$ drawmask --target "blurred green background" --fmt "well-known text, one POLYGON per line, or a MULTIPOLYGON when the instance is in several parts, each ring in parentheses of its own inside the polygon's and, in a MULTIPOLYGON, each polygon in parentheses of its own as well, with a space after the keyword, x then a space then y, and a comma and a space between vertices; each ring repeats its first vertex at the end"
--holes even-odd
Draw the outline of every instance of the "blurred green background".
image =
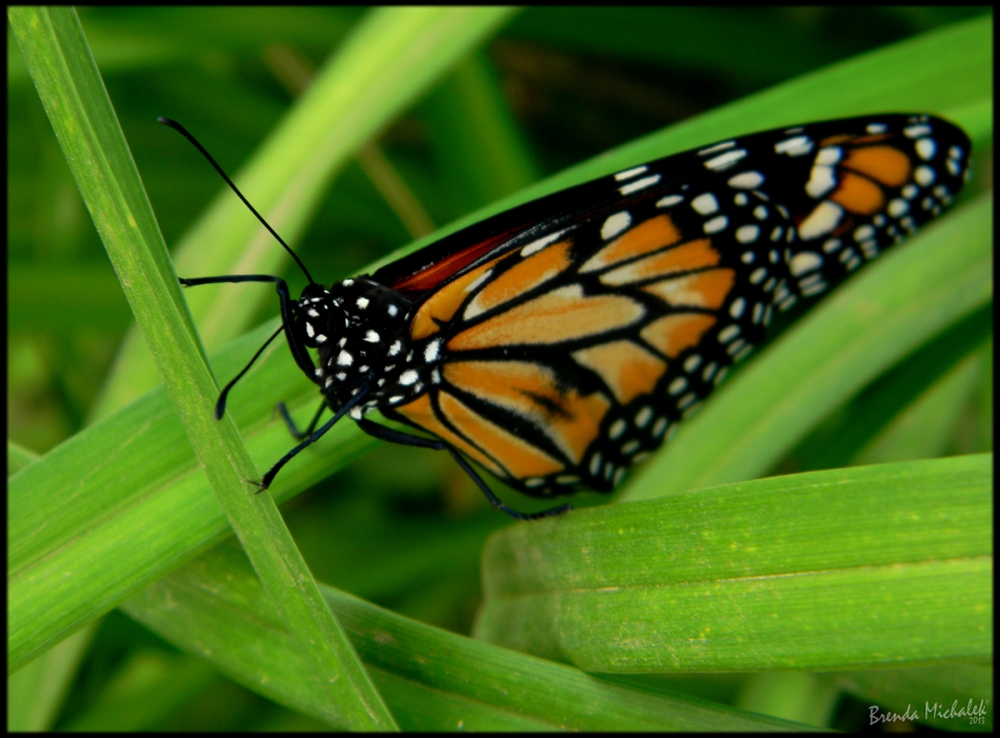
MULTIPOLYGON (((483 49, 443 80, 337 177, 297 250, 316 278, 326 283, 342 278, 429 231, 559 170, 660 128, 853 55, 985 12, 967 8, 643 8, 528 9, 516 15, 483 49), (512 153, 483 176, 483 144, 467 134, 464 117, 477 102, 499 111, 494 120, 512 153)), ((230 174, 239 167, 290 106, 302 72, 321 66, 362 15, 361 10, 306 8, 92 8, 79 11, 82 23, 169 247, 220 190, 219 179, 197 155, 177 155, 176 135, 154 122, 161 114, 188 125, 230 174)), ((131 314, 12 39, 8 51, 8 438, 39 455, 85 427, 131 314)), ((494 512, 450 458, 415 449, 381 446, 327 482, 282 507, 316 578, 409 616, 466 634, 477 606, 479 553, 486 535, 510 522, 494 512)), ((117 611, 103 618, 53 727, 240 730, 322 727, 237 685, 186 657, 117 611), (154 678, 166 664, 187 668, 190 689, 169 708, 131 724, 106 707, 154 678)), ((723 703, 734 699, 737 677, 722 677, 676 687, 723 703)), ((865 707, 843 697, 834 728, 857 728, 865 707)), ((304 279, 292 268, 285 275, 296 295, 304 279)), ((258 322, 277 314, 277 301, 263 307, 258 322)))

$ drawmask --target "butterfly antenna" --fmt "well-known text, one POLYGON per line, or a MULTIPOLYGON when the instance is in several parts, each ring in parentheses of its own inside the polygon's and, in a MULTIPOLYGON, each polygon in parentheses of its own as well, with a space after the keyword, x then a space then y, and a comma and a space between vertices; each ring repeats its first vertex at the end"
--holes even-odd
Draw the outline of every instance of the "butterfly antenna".
POLYGON ((247 207, 293 258, 305 275, 311 284, 316 284, 308 270, 299 258, 242 194, 222 168, 208 152, 184 126, 174 120, 160 116, 156 120, 162 124, 170 127, 179 132, 190 141, 217 171, 224 180, 247 207))

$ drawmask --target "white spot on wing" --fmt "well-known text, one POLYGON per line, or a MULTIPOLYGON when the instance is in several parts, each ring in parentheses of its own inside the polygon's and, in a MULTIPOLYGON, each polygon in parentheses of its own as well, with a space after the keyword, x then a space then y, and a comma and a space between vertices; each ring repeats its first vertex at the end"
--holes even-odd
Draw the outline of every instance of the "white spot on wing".
POLYGON ((698 154, 704 156, 713 153, 730 149, 735 146, 735 141, 731 140, 729 141, 721 142, 704 149, 699 150, 698 154))
POLYGON ((713 194, 709 193, 705 193, 694 198, 691 203, 691 207, 697 212, 702 215, 709 215, 717 212, 719 208, 717 200, 713 194))
POLYGON ((731 187, 737 189, 755 189, 764 183, 764 177, 759 172, 750 170, 733 176, 726 183, 731 187))
POLYGON ((743 297, 739 297, 731 304, 729 312, 734 319, 738 319, 742 316, 745 309, 746 303, 745 299, 743 297))
POLYGON ((896 198, 888 202, 887 211, 890 216, 894 218, 899 218, 906 214, 909 210, 909 203, 904 199, 896 198))
POLYGON ((813 150, 814 143, 809 137, 803 135, 784 140, 775 144, 775 153, 780 154, 786 154, 790 156, 801 156, 809 153, 813 150))
POLYGON ((799 224, 798 229, 799 236, 806 241, 823 236, 833 231, 840 222, 843 215, 843 209, 838 204, 827 201, 823 201, 799 224))
POLYGON ((697 400, 697 396, 694 392, 690 392, 685 395, 678 400, 677 407, 682 410, 683 410, 691 406, 697 400))
POLYGON ((619 192, 623 197, 637 191, 647 188, 656 184, 661 180, 661 174, 656 174, 635 181, 627 184, 619 188, 619 192))
POLYGON ((622 171, 615 174, 614 177, 616 181, 621 181, 626 180, 643 173, 647 171, 648 167, 646 165, 642 165, 622 171))
POLYGON ((811 197, 817 199, 822 197, 836 186, 836 181, 833 168, 830 166, 813 166, 810 173, 810 178, 805 187, 806 193, 811 197))
POLYGON ((835 146, 821 148, 815 160, 816 165, 830 166, 839 162, 842 156, 842 148, 835 146))
POLYGON ((704 223, 703 229, 706 234, 712 234, 717 233, 725 229, 728 225, 728 218, 724 215, 720 215, 704 223))
POLYGON ((618 235, 628 228, 631 223, 631 215, 626 211, 621 211, 610 216, 606 219, 601 229, 601 236, 605 241, 618 235))
POLYGON ((714 171, 723 171, 733 166, 748 155, 745 149, 732 150, 704 162, 705 167, 714 171))
POLYGON ((865 224, 855 229, 852 235, 856 242, 860 242, 869 240, 875 237, 875 229, 869 224, 865 224))
POLYGON ((739 325, 731 324, 721 330, 718 335, 718 340, 723 343, 726 343, 730 341, 738 335, 740 331, 739 325))
MULTIPOLYGON (((735 233, 737 241, 744 244, 751 243, 757 240, 759 236, 759 227, 752 224, 748 224, 738 228, 735 233)), ((753 252, 746 252, 743 256, 750 254, 751 261, 753 256, 753 252)))
POLYGON ((792 276, 801 276, 822 266, 823 262, 823 258, 820 254, 809 251, 798 252, 792 259, 789 266, 792 276))
POLYGON ((903 129, 904 136, 914 139, 929 135, 931 132, 931 128, 925 124, 918 125, 909 126, 903 129))
POLYGON ((527 257, 539 251, 546 246, 554 242, 564 234, 567 229, 563 229, 536 240, 523 247, 520 253, 521 257, 527 257))

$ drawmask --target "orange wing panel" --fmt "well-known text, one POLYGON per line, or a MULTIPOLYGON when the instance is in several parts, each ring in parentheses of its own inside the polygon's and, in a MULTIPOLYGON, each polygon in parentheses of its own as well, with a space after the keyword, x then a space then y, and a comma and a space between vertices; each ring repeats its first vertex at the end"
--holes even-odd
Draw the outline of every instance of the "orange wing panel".
POLYGON ((716 318, 710 315, 689 313, 683 314, 669 315, 653 322, 640 331, 641 337, 664 354, 671 358, 675 358, 684 350, 698 344, 705 332, 711 328, 716 322, 716 318))
POLYGON ((565 468, 562 463, 479 415, 451 395, 441 391, 439 395, 440 408, 452 424, 479 446, 490 449, 491 455, 505 467, 510 477, 517 479, 545 475, 561 471, 565 468))
POLYGON ((573 284, 553 290, 502 313, 460 333, 449 341, 448 348, 454 351, 468 350, 510 345, 553 344, 628 326, 641 318, 645 311, 640 304, 626 297, 612 295, 584 296, 581 285, 573 284))
POLYGON ((898 187, 906 183, 910 175, 911 164, 907 155, 898 149, 890 146, 871 146, 851 150, 843 162, 843 166, 877 181, 887 186, 898 187))
POLYGON ((647 220, 632 229, 603 248, 591 257, 581 268, 581 272, 593 271, 667 247, 680 241, 683 235, 668 215, 662 215, 647 220))
POLYGON ((420 427, 441 438, 477 461, 496 475, 500 477, 504 477, 504 471, 494 461, 479 450, 454 433, 439 420, 434 412, 428 395, 424 394, 409 404, 395 408, 396 412, 404 416, 420 427))
POLYGON ((631 341, 623 340, 600 344, 572 353, 573 360, 599 374, 621 404, 627 404, 638 395, 651 392, 667 367, 666 363, 631 341))
POLYGON ((470 319, 514 299, 554 277, 572 265, 568 252, 572 244, 569 240, 545 247, 537 253, 524 259, 488 283, 470 302, 464 314, 464 319, 470 319))
POLYGON ((707 271, 661 281, 645 286, 643 290, 659 298, 671 306, 680 307, 699 307, 711 309, 719 309, 725 301, 735 282, 735 270, 723 268, 707 271))
POLYGON ((610 401, 599 392, 583 397, 575 390, 561 390, 551 370, 533 363, 514 361, 461 361, 444 365, 443 374, 446 381, 486 401, 508 409, 533 423, 542 431, 575 463, 579 464, 587 448, 598 432, 602 420, 610 407, 610 401))
POLYGON ((683 272, 717 265, 722 257, 713 247, 710 239, 704 238, 685 243, 663 252, 652 255, 610 271, 601 276, 601 283, 618 286, 683 272))
POLYGON ((884 201, 883 191, 880 187, 870 180, 849 172, 845 172, 836 191, 831 195, 829 199, 843 206, 845 210, 858 214, 869 215, 876 213, 883 207, 884 201))
POLYGON ((439 324, 449 321, 475 286, 477 280, 484 278, 486 274, 502 257, 498 257, 456 279, 442 288, 425 301, 418 309, 411 322, 411 335, 414 340, 419 340, 431 335, 439 330, 439 324))

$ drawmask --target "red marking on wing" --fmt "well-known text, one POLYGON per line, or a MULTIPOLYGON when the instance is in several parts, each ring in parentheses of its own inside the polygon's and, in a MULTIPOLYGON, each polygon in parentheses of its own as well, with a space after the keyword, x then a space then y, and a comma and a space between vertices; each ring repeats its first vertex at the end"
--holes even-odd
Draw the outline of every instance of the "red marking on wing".
POLYGON ((508 231, 479 242, 430 264, 416 272, 386 285, 400 292, 411 295, 424 293, 435 289, 441 284, 512 236, 512 232, 508 231))

